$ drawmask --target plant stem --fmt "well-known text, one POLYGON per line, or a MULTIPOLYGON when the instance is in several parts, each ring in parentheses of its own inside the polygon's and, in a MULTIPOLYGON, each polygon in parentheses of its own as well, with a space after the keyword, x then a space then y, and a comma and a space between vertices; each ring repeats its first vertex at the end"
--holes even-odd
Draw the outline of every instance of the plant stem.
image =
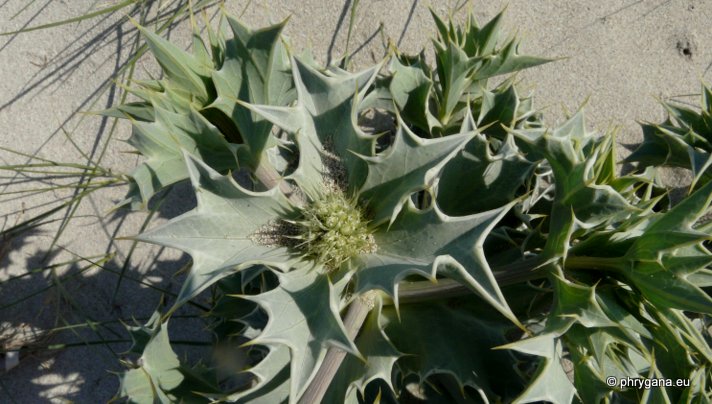
MULTIPOLYGON (((398 299, 398 304, 407 303, 412 303, 443 298, 464 296, 472 293, 472 290, 466 286, 452 279, 442 279, 434 283, 430 281, 422 281, 403 283, 399 286, 398 299)), ((545 277, 547 272, 536 270, 542 267, 544 261, 537 257, 494 268, 493 272, 499 286, 504 286, 518 283, 545 277)), ((384 305, 395 304, 392 299, 384 299, 384 305)))
MULTIPOLYGON (((331 381, 336 373, 347 353, 344 350, 330 346, 323 362, 314 378, 299 401, 299 404, 307 404, 320 403, 328 388, 331 381)), ((344 324, 348 338, 353 341, 364 322, 369 312, 374 306, 374 300, 377 294, 371 290, 358 297, 350 304, 346 315, 344 319, 344 324)))
MULTIPOLYGON (((398 303, 412 303, 431 300, 469 295, 473 291, 466 286, 456 281, 449 279, 441 279, 435 284, 429 281, 420 281, 401 284, 399 288, 398 303)), ((540 270, 544 268, 545 261, 537 257, 493 268, 494 275, 499 286, 505 286, 538 279, 545 278, 548 272, 540 270)), ((570 257, 565 260, 565 269, 616 271, 619 267, 620 258, 596 257, 570 257)), ((396 303, 391 299, 384 299, 384 305, 396 303)))
POLYGON ((295 205, 301 205, 305 201, 302 201, 299 195, 288 182, 283 180, 282 176, 276 171, 274 167, 267 162, 266 159, 262 159, 258 164, 253 173, 259 182, 268 189, 278 186, 283 194, 295 205))
POLYGON ((565 268, 570 269, 587 270, 616 271, 620 270, 622 258, 618 257, 598 257, 579 256, 568 258, 565 262, 565 268))

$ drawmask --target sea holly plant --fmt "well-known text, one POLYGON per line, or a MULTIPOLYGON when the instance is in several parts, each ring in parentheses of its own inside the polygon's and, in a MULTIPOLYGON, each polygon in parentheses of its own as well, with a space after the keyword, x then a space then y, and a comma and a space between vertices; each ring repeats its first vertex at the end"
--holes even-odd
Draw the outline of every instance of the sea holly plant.
POLYGON ((435 68, 430 67, 423 52, 415 57, 397 52, 388 65, 388 74, 378 81, 376 90, 366 100, 383 109, 398 112, 411 129, 421 137, 429 138, 461 133, 464 124, 485 133, 489 139, 479 136, 468 143, 465 149, 450 162, 440 178, 441 184, 438 200, 442 210, 451 214, 461 215, 480 212, 500 206, 514 198, 533 168, 533 164, 520 157, 506 129, 538 126, 539 117, 530 97, 520 96, 514 84, 514 76, 502 81, 494 88, 489 88, 488 83, 490 79, 546 63, 549 59, 519 54, 517 38, 512 37, 503 42, 501 24, 503 13, 499 14, 482 27, 471 14, 463 26, 446 23, 433 13, 438 35, 433 41, 435 68), (481 176, 482 172, 500 171, 498 166, 504 166, 503 175, 481 176), (479 203, 460 203, 464 200, 471 201, 478 199, 479 203))
POLYGON ((424 53, 414 56, 402 54, 396 50, 396 55, 389 64, 389 74, 380 81, 377 90, 370 97, 374 104, 386 109, 397 110, 418 134, 424 137, 437 137, 459 132, 467 114, 472 114, 480 127, 496 123, 490 133, 504 134, 503 126, 513 126, 536 117, 531 98, 520 98, 511 80, 506 80, 493 89, 488 88, 488 79, 512 73, 549 62, 551 59, 518 54, 519 42, 514 36, 503 42, 501 24, 503 13, 499 14, 482 27, 471 13, 463 26, 455 26, 452 22, 446 23, 432 12, 438 33, 438 37, 432 41, 435 58, 435 70, 428 65, 424 53))
POLYGON ((245 167, 268 176, 278 177, 271 165, 262 163, 267 159, 269 149, 280 144, 279 139, 270 135, 271 125, 239 105, 238 101, 275 105, 286 105, 293 101, 295 94, 287 54, 280 36, 284 23, 256 31, 250 29, 231 17, 225 16, 217 33, 208 27, 208 46, 201 38, 196 24, 193 36, 193 54, 186 53, 173 44, 144 28, 139 27, 152 53, 162 68, 165 75, 162 79, 136 82, 128 90, 140 100, 115 107, 104 114, 131 119, 134 130, 128 142, 147 159, 134 171, 130 192, 123 203, 130 203, 135 209, 144 206, 160 190, 188 178, 182 150, 186 150, 198 156, 211 167, 223 173, 245 167), (224 34, 228 31, 228 26, 234 37, 226 39, 224 34))
POLYGON ((674 102, 665 102, 664 106, 668 112, 668 118, 661 124, 642 123, 644 142, 626 159, 631 162, 637 162, 644 166, 661 166, 679 167, 691 170, 693 177, 692 187, 710 180, 711 176, 709 169, 712 161, 712 91, 709 87, 702 85, 701 105, 699 110, 692 109, 680 103, 674 102))
POLYGON ((188 179, 198 200, 195 209, 133 237, 138 240, 181 250, 191 255, 192 265, 174 302, 144 325, 129 328, 138 358, 122 376, 120 395, 132 402, 397 402, 401 401, 490 402, 708 401, 712 363, 708 317, 712 312, 709 225, 700 222, 712 201, 710 182, 672 206, 652 166, 639 173, 618 175, 613 133, 599 135, 587 129, 581 110, 557 128, 546 128, 529 98, 520 98, 511 77, 490 90, 486 79, 543 63, 545 59, 518 55, 516 40, 499 41, 499 17, 480 28, 471 17, 463 29, 434 17, 440 36, 435 42, 436 74, 423 59, 400 56, 355 73, 335 68, 320 69, 312 61, 292 55, 280 34, 283 24, 255 31, 226 15, 217 32, 208 31, 209 47, 196 34, 192 55, 142 29, 166 77, 137 84, 133 91, 141 100, 106 112, 127 117, 134 126, 133 145, 147 158, 134 174, 135 185, 127 200, 137 207, 176 182, 188 179), (208 295, 212 306, 208 314, 217 358, 195 366, 180 361, 172 349, 168 326, 171 315, 190 300, 208 295), (688 379, 690 383, 641 391, 606 383, 609 377, 688 379), (358 123, 366 113, 382 114, 396 124, 382 132, 367 131, 358 123))

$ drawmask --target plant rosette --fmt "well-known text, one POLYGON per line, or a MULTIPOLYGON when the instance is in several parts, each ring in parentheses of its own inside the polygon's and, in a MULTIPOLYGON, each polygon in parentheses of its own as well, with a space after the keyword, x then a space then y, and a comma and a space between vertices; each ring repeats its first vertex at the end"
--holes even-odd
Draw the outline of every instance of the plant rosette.
POLYGON ((281 343, 290 345, 292 391, 298 397, 312 377, 329 344, 335 344, 353 354, 362 356, 347 336, 339 312, 348 295, 354 296, 379 288, 396 300, 398 284, 408 276, 417 274, 434 280, 439 273, 464 283, 514 322, 515 320, 482 253, 482 245, 486 236, 512 205, 465 217, 449 217, 439 210, 436 203, 421 209, 411 200, 411 195, 422 190, 431 190, 442 167, 476 135, 472 132, 431 140, 418 138, 401 123, 390 148, 378 155, 374 154, 376 138, 364 134, 356 125, 356 106, 360 101, 356 88, 361 78, 367 87, 378 69, 359 75, 327 77, 295 59, 294 75, 298 95, 296 107, 247 106, 295 135, 300 155, 297 170, 286 178, 296 185, 292 199, 305 200, 300 204, 294 203, 277 187, 264 192, 248 191, 229 177, 219 174, 198 159, 186 153, 187 169, 198 200, 197 209, 138 236, 140 240, 180 249, 191 254, 194 262, 175 305, 181 305, 223 277, 258 264, 277 271, 280 286, 271 291, 246 298, 256 301, 270 315, 270 322, 254 343, 267 345, 281 343), (322 99, 325 94, 344 94, 344 99, 322 99), (311 305, 315 311, 304 313, 294 309, 311 305), (318 340, 320 346, 313 350, 306 348, 318 340), (323 143, 333 144, 333 151, 325 150, 323 143))

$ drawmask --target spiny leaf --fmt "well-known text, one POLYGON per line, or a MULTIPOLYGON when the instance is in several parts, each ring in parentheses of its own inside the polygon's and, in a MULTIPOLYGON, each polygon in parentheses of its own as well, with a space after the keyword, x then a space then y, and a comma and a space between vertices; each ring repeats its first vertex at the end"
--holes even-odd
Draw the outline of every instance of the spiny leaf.
POLYGON ((438 269, 433 266, 432 261, 423 260, 384 253, 376 253, 357 257, 354 261, 354 265, 359 267, 356 277, 356 281, 355 292, 360 293, 375 289, 381 290, 393 297, 396 308, 399 307, 398 295, 399 285, 405 278, 412 275, 416 275, 434 280, 438 269))
POLYGON ((456 300, 403 305, 398 315, 393 308, 384 309, 385 332, 398 350, 405 354, 397 363, 404 376, 415 372, 423 383, 431 376, 441 374, 449 374, 456 378, 461 396, 464 386, 474 387, 492 399, 498 398, 505 401, 512 398, 512 393, 520 383, 520 379, 511 367, 497 365, 512 360, 510 352, 493 350, 494 347, 506 342, 505 335, 512 325, 491 311, 478 299, 469 298, 456 300))
POLYGON ((441 273, 466 285, 513 322, 518 325, 517 319, 508 306, 501 292, 484 255, 483 247, 484 241, 488 234, 510 208, 512 204, 490 211, 462 217, 450 217, 442 213, 435 204, 424 210, 418 210, 410 199, 399 216, 386 232, 377 232, 374 236, 379 249, 377 254, 387 257, 386 261, 381 259, 366 260, 375 267, 367 267, 358 274, 358 283, 381 285, 390 293, 393 289, 388 284, 387 277, 392 277, 393 284, 402 278, 404 273, 413 273, 413 262, 421 263, 422 270, 427 266, 431 267, 431 273, 441 273), (385 264, 384 273, 378 274, 379 263, 385 264), (366 278, 371 272, 377 279, 366 278))
POLYGON ((480 80, 496 76, 510 73, 544 64, 553 61, 551 59, 529 56, 524 56, 519 54, 519 42, 513 39, 502 47, 496 54, 485 56, 476 61, 481 61, 481 66, 474 68, 473 76, 476 80, 480 80))
POLYGON ((579 375, 575 373, 576 389, 581 388, 582 397, 598 397, 606 395, 611 389, 604 384, 606 376, 629 377, 638 377, 638 371, 628 368, 621 372, 626 365, 611 365, 611 358, 620 359, 623 355, 615 351, 616 347, 625 346, 631 349, 641 348, 644 352, 648 352, 639 336, 628 328, 629 323, 636 330, 640 330, 647 336, 652 335, 635 318, 621 319, 620 306, 609 295, 602 301, 596 288, 572 282, 554 275, 550 278, 554 284, 555 301, 544 328, 538 335, 505 345, 501 348, 513 349, 523 353, 542 357, 533 382, 517 400, 519 402, 531 402, 541 400, 553 402, 570 402, 575 390, 562 368, 563 340, 566 342, 579 375), (619 321, 614 321, 607 313, 614 313, 619 321))
POLYGON ((368 164, 368 176, 359 191, 359 197, 367 202, 370 217, 374 224, 379 224, 385 221, 393 222, 407 199, 414 193, 432 186, 436 178, 444 166, 466 143, 472 139, 473 133, 463 133, 459 135, 436 139, 423 139, 418 137, 408 129, 403 121, 399 119, 398 126, 393 145, 381 155, 373 157, 361 156, 368 164))
MULTIPOLYGON (((705 135, 712 133, 712 111, 705 107, 704 93, 702 103, 703 109, 699 110, 695 110, 668 102, 663 104, 668 111, 670 117, 676 121, 681 127, 692 131, 702 135, 710 141, 710 137, 705 135)), ((703 90, 705 94, 709 90, 703 90)))
POLYGON ((211 71, 209 67, 201 63, 197 59, 161 37, 138 25, 137 27, 144 37, 150 48, 152 53, 162 68, 165 73, 172 81, 191 94, 193 94, 199 102, 207 102, 209 95, 209 91, 206 83, 209 79, 211 71))
POLYGON ((508 136, 495 153, 491 151, 490 144, 483 135, 479 134, 465 146, 463 151, 454 157, 446 164, 438 184, 437 202, 444 212, 451 215, 463 215, 485 211, 501 206, 514 199, 517 192, 531 174, 535 165, 525 159, 514 143, 512 137, 508 136))
POLYGON ((436 64, 440 85, 437 90, 439 108, 438 111, 438 118, 445 126, 449 123, 452 116, 458 103, 461 103, 465 91, 469 89, 470 84, 468 77, 473 67, 464 51, 455 44, 451 43, 443 44, 435 41, 436 55, 436 64))
POLYGON ((608 318, 608 317, 603 311, 596 298, 595 288, 574 283, 558 277, 554 276, 554 284, 556 292, 556 302, 551 314, 550 319, 546 326, 547 330, 561 332, 570 326, 572 321, 589 328, 594 327, 615 327, 617 324, 608 318))
POLYGON ((694 312, 712 314, 712 298, 704 291, 691 283, 685 278, 655 263, 649 262, 643 262, 633 266, 624 273, 631 283, 637 287, 649 301, 660 307, 670 307, 694 312))
POLYGON ((501 347, 543 357, 535 374, 532 381, 525 390, 514 402, 521 403, 544 401, 555 403, 570 403, 575 395, 576 389, 569 380, 561 364, 563 350, 561 342, 551 334, 546 334, 534 338, 530 338, 501 347))
POLYGON ((137 326, 133 326, 125 325, 126 328, 130 335, 132 341, 132 345, 128 352, 141 354, 144 351, 148 343, 152 338, 158 328, 160 327, 161 319, 160 313, 156 310, 145 324, 137 326))
POLYGON ((152 105, 146 102, 134 102, 120 105, 110 108, 101 112, 104 116, 116 118, 124 118, 129 117, 135 120, 148 122, 153 121, 155 117, 152 105))
POLYGON ((182 400, 198 403, 209 402, 205 395, 216 394, 218 389, 214 380, 214 375, 208 370, 201 367, 189 368, 182 365, 171 347, 167 329, 168 321, 161 322, 160 315, 156 311, 146 325, 138 327, 127 327, 132 334, 133 339, 138 333, 143 334, 137 344, 132 347, 132 352, 142 353, 137 368, 128 370, 122 375, 119 395, 128 399, 133 403, 158 403, 167 404, 182 400))
POLYGON ((167 323, 154 322, 150 338, 144 347, 140 362, 140 367, 127 371, 122 377, 120 394, 131 399, 131 401, 139 403, 153 403, 158 402, 166 404, 174 401, 169 392, 178 387, 185 378, 179 369, 180 363, 176 354, 171 349, 167 331, 167 323))
MULTIPOLYGON (((706 233, 694 231, 693 226, 697 221, 701 217, 707 212, 712 200, 712 184, 707 184, 688 197, 684 199, 674 207, 665 213, 657 215, 657 217, 645 231, 645 233, 638 239, 637 243, 645 243, 654 237, 655 233, 678 232, 687 232, 695 236, 700 236, 706 233)), ((633 249, 636 258, 651 258, 653 257, 633 249)), ((671 242, 667 242, 668 247, 672 247, 676 245, 671 242)), ((665 243, 664 239, 660 242, 665 243)))
MULTIPOLYGON (((669 334, 671 341, 680 346, 685 353, 685 355, 689 355, 692 360, 684 364, 683 369, 676 369, 677 374, 684 374, 688 367, 695 367, 694 363, 701 364, 712 364, 712 347, 705 340, 704 333, 709 334, 709 330, 700 329, 694 324, 693 320, 680 310, 672 309, 663 309, 654 313, 657 324, 656 331, 669 334)), ((674 360, 678 360, 673 352, 663 352, 674 360)))
POLYGON ((392 73, 392 76, 389 87, 390 94, 397 108, 404 120, 416 126, 426 133, 432 132, 433 128, 440 125, 437 119, 430 110, 430 105, 433 87, 433 82, 426 74, 420 65, 406 65, 402 63, 399 58, 393 58, 389 68, 392 73))
POLYGON ((512 132, 521 142, 521 147, 529 153, 528 159, 536 159, 541 155, 552 168, 556 187, 556 193, 550 215, 549 232, 544 254, 548 259, 566 256, 573 231, 580 226, 589 227, 616 222, 624 219, 636 210, 625 198, 609 185, 595 183, 594 163, 598 158, 598 153, 602 150, 593 144, 592 134, 585 129, 582 111, 580 111, 560 127, 550 132, 544 129, 534 129, 516 130, 512 132))
POLYGON ((134 131, 128 142, 138 150, 147 159, 135 169, 132 176, 138 187, 142 201, 146 204, 155 193, 170 185, 189 177, 183 158, 183 150, 200 157, 203 161, 214 169, 223 172, 237 167, 236 148, 226 142, 220 131, 193 109, 186 114, 179 114, 156 107, 153 108, 155 120, 151 122, 133 121, 134 131))
POLYGON ((342 291, 336 290, 327 276, 315 270, 301 269, 284 274, 278 274, 280 282, 279 287, 258 295, 242 297, 259 304, 268 314, 270 320, 261 335, 249 343, 271 346, 285 345, 289 347, 291 359, 290 366, 290 402, 296 402, 303 393, 323 360, 328 347, 335 346, 362 358, 355 345, 347 336, 339 314, 338 294, 342 291))
POLYGON ((712 313, 712 297, 686 279, 692 268, 698 269, 707 262, 706 251, 684 248, 710 239, 709 233, 697 230, 692 227, 698 219, 706 213, 712 200, 712 182, 709 182, 665 213, 659 214, 652 218, 650 224, 631 246, 624 257, 633 263, 624 268, 624 275, 650 300, 661 307, 670 307, 704 313, 712 313), (677 255, 668 258, 663 258, 672 253, 674 249, 678 249, 677 255), (686 259, 680 253, 693 254, 686 259))
POLYGON ((208 35, 208 39, 214 68, 217 69, 221 68, 225 58, 225 42, 223 25, 225 24, 225 16, 221 14, 218 24, 218 30, 213 29, 207 18, 207 14, 203 14, 206 20, 205 25, 208 35))
POLYGON ((342 402, 347 397, 352 396, 355 390, 363 394, 367 384, 375 380, 380 379, 393 390, 391 375, 395 363, 402 354, 396 350, 383 330, 385 326, 381 317, 382 305, 381 300, 377 299, 376 306, 369 314, 355 341, 356 346, 365 359, 365 362, 356 356, 350 355, 346 358, 339 369, 339 383, 332 383, 327 391, 324 402, 342 402))
POLYGON ((660 125, 642 124, 644 140, 638 147, 626 160, 632 162, 638 162, 644 167, 663 165, 687 168, 691 170, 694 178, 690 187, 694 189, 697 184, 707 182, 712 178, 708 170, 712 164, 712 110, 710 102, 710 89, 703 85, 702 94, 701 109, 695 110, 676 104, 668 102, 663 104, 667 110, 669 115, 668 119, 660 125))
POLYGON ((615 377, 619 380, 626 377, 636 378, 640 374, 635 370, 615 363, 616 360, 624 358, 627 352, 632 351, 618 340, 608 329, 599 329, 589 330, 579 326, 575 326, 570 329, 566 336, 570 355, 570 359, 573 363, 574 381, 578 397, 585 402, 601 402, 606 396, 610 396, 615 387, 606 384, 606 378, 615 377))
POLYGON ((264 155, 266 148, 276 143, 271 134, 272 124, 239 104, 238 100, 244 102, 277 106, 285 106, 292 102, 296 96, 289 64, 289 58, 281 41, 281 33, 286 22, 255 31, 250 29, 238 21, 228 16, 227 20, 235 37, 226 42, 224 60, 220 69, 212 73, 212 77, 218 96, 208 108, 216 108, 229 117, 234 128, 226 127, 225 130, 236 130, 247 145, 245 163, 254 168, 258 166, 264 155))
POLYGON ((234 182, 230 176, 224 177, 193 156, 186 154, 185 160, 198 201, 197 208, 135 238, 143 241, 180 249, 190 254, 193 260, 193 265, 173 308, 184 303, 218 280, 232 273, 256 264, 262 264, 287 271, 295 260, 284 246, 270 245, 269 225, 282 215, 287 214, 291 208, 285 197, 276 189, 261 193, 247 191, 234 182), (260 242, 262 236, 265 240, 260 242))
POLYGON ((189 9, 190 23, 192 30, 192 51, 196 60, 202 65, 211 70, 215 67, 209 51, 201 35, 200 30, 195 20, 195 16, 193 10, 189 9))
POLYGON ((284 345, 275 345, 270 348, 270 352, 256 366, 249 369, 249 372, 255 376, 257 380, 255 384, 248 389, 225 395, 216 395, 214 399, 224 399, 230 402, 253 402, 256 400, 264 400, 264 402, 277 403, 282 403, 288 400, 290 392, 290 352, 288 346, 284 345))
MULTIPOLYGON (((514 128, 517 122, 527 116, 520 116, 520 100, 514 85, 506 82, 494 91, 482 90, 482 98, 477 124, 480 127, 484 127, 493 126, 486 131, 487 135, 503 138, 506 133, 507 128, 514 128)), ((525 111, 523 115, 529 113, 529 111, 525 111)))
POLYGON ((295 57, 292 61, 292 70, 297 91, 297 105, 293 107, 277 107, 265 105, 245 105, 250 109, 295 136, 300 150, 300 164, 290 177, 311 197, 316 197, 323 190, 324 176, 330 176, 322 159, 324 151, 334 153, 346 170, 349 191, 353 192, 366 177, 366 164, 356 154, 370 156, 373 152, 374 139, 366 135, 356 124, 357 111, 364 92, 369 87, 381 65, 353 74, 341 74, 330 76, 316 70, 295 57))
MULTIPOLYGON (((432 74, 421 57, 411 58, 401 55, 391 63, 389 80, 385 80, 397 108, 407 122, 417 128, 417 133, 424 137, 436 137, 450 134, 460 126, 467 112, 472 108, 481 108, 476 114, 484 126, 500 119, 501 124, 508 126, 515 120, 525 119, 532 115, 531 102, 510 98, 516 95, 510 82, 502 86, 494 93, 486 90, 487 78, 497 75, 510 73, 550 61, 546 59, 522 56, 517 53, 517 42, 513 39, 498 50, 501 13, 480 29, 472 14, 464 29, 456 28, 451 20, 448 25, 431 10, 439 35, 434 41, 436 68, 432 74)), ((494 125, 493 132, 504 135, 499 125, 494 125)))
POLYGON ((530 155, 529 160, 536 160, 547 159, 554 170, 563 173, 572 170, 575 165, 579 164, 585 160, 584 149, 592 143, 594 133, 586 131, 583 111, 580 110, 563 124, 557 128, 552 129, 536 128, 516 130, 512 132, 520 142, 519 146, 530 155))
POLYGON ((625 161, 630 162, 639 162, 643 167, 656 166, 665 166, 680 167, 690 169, 694 175, 692 187, 703 178, 710 175, 706 172, 712 163, 712 156, 709 151, 712 147, 707 143, 705 148, 697 147, 701 136, 688 130, 662 125, 654 125, 642 124, 644 141, 625 161))
POLYGON ((480 28, 474 14, 470 14, 465 30, 463 47, 468 55, 486 55, 494 52, 500 38, 501 23, 504 11, 501 11, 486 24, 480 28))

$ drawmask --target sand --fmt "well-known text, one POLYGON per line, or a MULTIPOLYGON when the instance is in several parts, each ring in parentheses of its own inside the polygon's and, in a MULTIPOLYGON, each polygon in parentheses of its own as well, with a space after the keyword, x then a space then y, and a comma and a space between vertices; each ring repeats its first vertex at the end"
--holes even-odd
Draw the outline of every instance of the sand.
MULTIPOLYGON (((554 124, 584 104, 589 127, 601 131, 617 128, 620 145, 633 145, 642 138, 636 121, 659 121, 665 114, 657 99, 699 92, 700 80, 712 81, 712 30, 712 2, 700 0, 510 1, 472 2, 455 15, 459 19, 470 6, 480 21, 486 21, 508 3, 505 26, 522 36, 522 52, 565 59, 520 73, 521 88, 533 93, 549 124, 554 124)), ((138 160, 121 140, 129 137, 129 124, 122 121, 109 141, 112 121, 76 112, 101 110, 117 100, 121 91, 112 86, 111 75, 126 62, 136 31, 122 19, 126 10, 95 19, 19 35, 0 37, 0 146, 62 162, 84 162, 87 154, 118 173, 129 172, 138 160)), ((120 264, 130 251, 130 241, 111 241, 112 237, 137 234, 145 214, 106 213, 123 196, 125 189, 105 189, 83 200, 72 221, 55 245, 66 249, 49 257, 55 262, 113 252, 118 256, 103 269, 91 268, 68 280, 61 277, 77 273, 89 263, 80 261, 73 267, 35 273, 0 286, 0 308, 59 279, 62 285, 8 308, 0 309, 0 336, 16 344, 57 342, 43 330, 89 318, 96 321, 148 316, 159 303, 160 294, 126 278, 114 298, 120 264)), ((118 379, 113 373, 122 369, 117 359, 129 344, 112 344, 113 351, 105 346, 80 347, 23 357, 17 367, 0 375, 0 402, 105 402, 118 390, 118 379)), ((292 0, 255 2, 227 1, 227 8, 254 27, 291 17, 286 31, 295 52, 310 48, 318 61, 336 60, 344 54, 351 1, 292 0)), ((385 41, 391 41, 407 52, 417 52, 435 34, 427 3, 416 0, 361 0, 349 48, 356 68, 382 59, 385 41)), ((42 0, 29 3, 25 0, 0 1, 0 31, 9 31, 65 19, 120 2, 86 0, 58 1, 42 0)), ((65 189, 24 197, 9 192, 63 183, 59 180, 40 182, 4 173, 0 190, 0 228, 5 228, 55 205, 48 205, 72 194, 65 189)), ((41 266, 60 222, 55 221, 39 230, 0 243, 0 281, 41 266)), ((134 251, 127 275, 173 291, 181 281, 172 274, 188 260, 179 253, 141 245, 134 251)), ((158 223, 189 209, 192 198, 186 187, 180 187, 159 212, 158 223)), ((174 319, 170 325, 173 338, 206 340, 200 322, 174 319)), ((88 327, 76 330, 75 342, 122 339, 121 326, 114 323, 116 332, 95 333, 88 327)), ((171 30, 171 39, 187 46, 188 31, 184 24, 171 30)), ((0 150, 0 164, 26 163, 27 158, 0 150)), ((155 70, 155 64, 148 57, 137 63, 140 78, 155 70)), ((433 2, 433 7, 442 15, 459 6, 454 2, 433 2)), ((686 98, 696 105, 698 98, 686 98)))

